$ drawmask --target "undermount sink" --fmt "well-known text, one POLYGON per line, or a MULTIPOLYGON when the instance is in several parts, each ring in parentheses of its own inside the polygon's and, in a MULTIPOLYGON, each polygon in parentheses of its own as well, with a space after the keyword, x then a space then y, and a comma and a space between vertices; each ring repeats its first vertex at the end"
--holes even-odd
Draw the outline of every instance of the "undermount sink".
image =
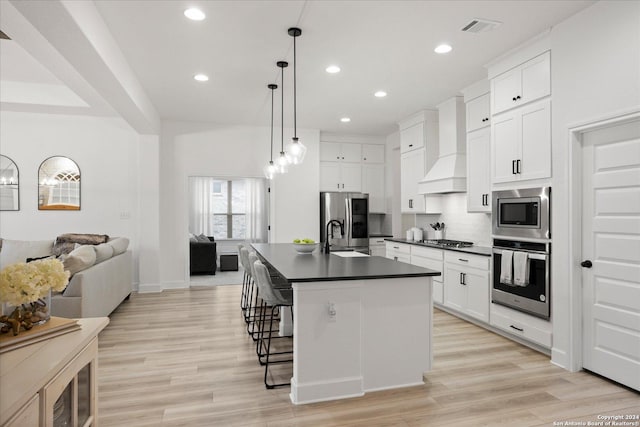
POLYGON ((355 251, 334 251, 336 252, 331 252, 332 255, 336 255, 342 257, 369 257, 369 255, 365 254, 355 251))

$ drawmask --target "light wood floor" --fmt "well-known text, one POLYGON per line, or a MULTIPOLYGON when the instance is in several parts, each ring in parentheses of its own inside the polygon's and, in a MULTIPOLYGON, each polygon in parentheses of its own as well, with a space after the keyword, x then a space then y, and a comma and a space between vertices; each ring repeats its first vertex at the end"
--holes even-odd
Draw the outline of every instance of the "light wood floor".
POLYGON ((99 357, 99 421, 102 426, 368 426, 550 426, 556 421, 598 421, 598 415, 625 415, 640 414, 640 394, 588 373, 570 373, 551 364, 548 357, 437 310, 434 315, 434 370, 426 375, 426 383, 422 386, 367 394, 363 397, 294 407, 288 399, 289 388, 266 390, 262 382, 263 369, 257 363, 253 343, 245 331, 238 304, 240 287, 234 285, 200 289, 167 291, 157 294, 135 294, 111 315, 111 324, 100 334, 99 357))

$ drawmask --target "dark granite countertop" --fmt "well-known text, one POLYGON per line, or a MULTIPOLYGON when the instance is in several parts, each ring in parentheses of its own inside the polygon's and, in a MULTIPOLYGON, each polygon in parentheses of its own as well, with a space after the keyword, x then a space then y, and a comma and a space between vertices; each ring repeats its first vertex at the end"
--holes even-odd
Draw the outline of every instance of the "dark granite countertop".
POLYGON ((257 252, 260 257, 278 271, 283 278, 290 282, 305 282, 376 279, 385 278, 440 276, 440 272, 376 256, 350 257, 343 257, 333 254, 326 255, 318 247, 313 254, 298 254, 295 250, 293 244, 259 244, 255 243, 251 245, 257 252))
POLYGON ((421 246, 433 248, 467 253, 479 255, 484 256, 492 256, 492 248, 483 246, 478 246, 474 245, 469 247, 462 247, 458 248, 454 247, 444 247, 433 244, 411 241, 405 239, 399 238, 386 238, 385 240, 401 243, 421 246))

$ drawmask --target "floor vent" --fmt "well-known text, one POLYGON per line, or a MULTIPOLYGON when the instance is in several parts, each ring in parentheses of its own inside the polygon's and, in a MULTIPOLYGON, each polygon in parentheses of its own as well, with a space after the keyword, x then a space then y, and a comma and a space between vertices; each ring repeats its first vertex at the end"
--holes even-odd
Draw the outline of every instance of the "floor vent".
POLYGON ((461 31, 475 33, 486 32, 490 31, 502 24, 501 22, 475 18, 461 29, 463 30, 461 31))

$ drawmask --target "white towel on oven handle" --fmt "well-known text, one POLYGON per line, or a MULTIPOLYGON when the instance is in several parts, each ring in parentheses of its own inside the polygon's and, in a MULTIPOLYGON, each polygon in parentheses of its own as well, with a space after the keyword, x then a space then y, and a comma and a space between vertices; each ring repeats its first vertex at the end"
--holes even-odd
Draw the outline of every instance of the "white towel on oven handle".
POLYGON ((513 253, 513 284, 517 286, 526 287, 529 283, 529 269, 528 254, 524 252, 517 251, 513 253))
POLYGON ((512 274, 513 265, 512 261, 513 257, 513 251, 506 250, 502 250, 501 257, 500 284, 513 285, 512 274))

